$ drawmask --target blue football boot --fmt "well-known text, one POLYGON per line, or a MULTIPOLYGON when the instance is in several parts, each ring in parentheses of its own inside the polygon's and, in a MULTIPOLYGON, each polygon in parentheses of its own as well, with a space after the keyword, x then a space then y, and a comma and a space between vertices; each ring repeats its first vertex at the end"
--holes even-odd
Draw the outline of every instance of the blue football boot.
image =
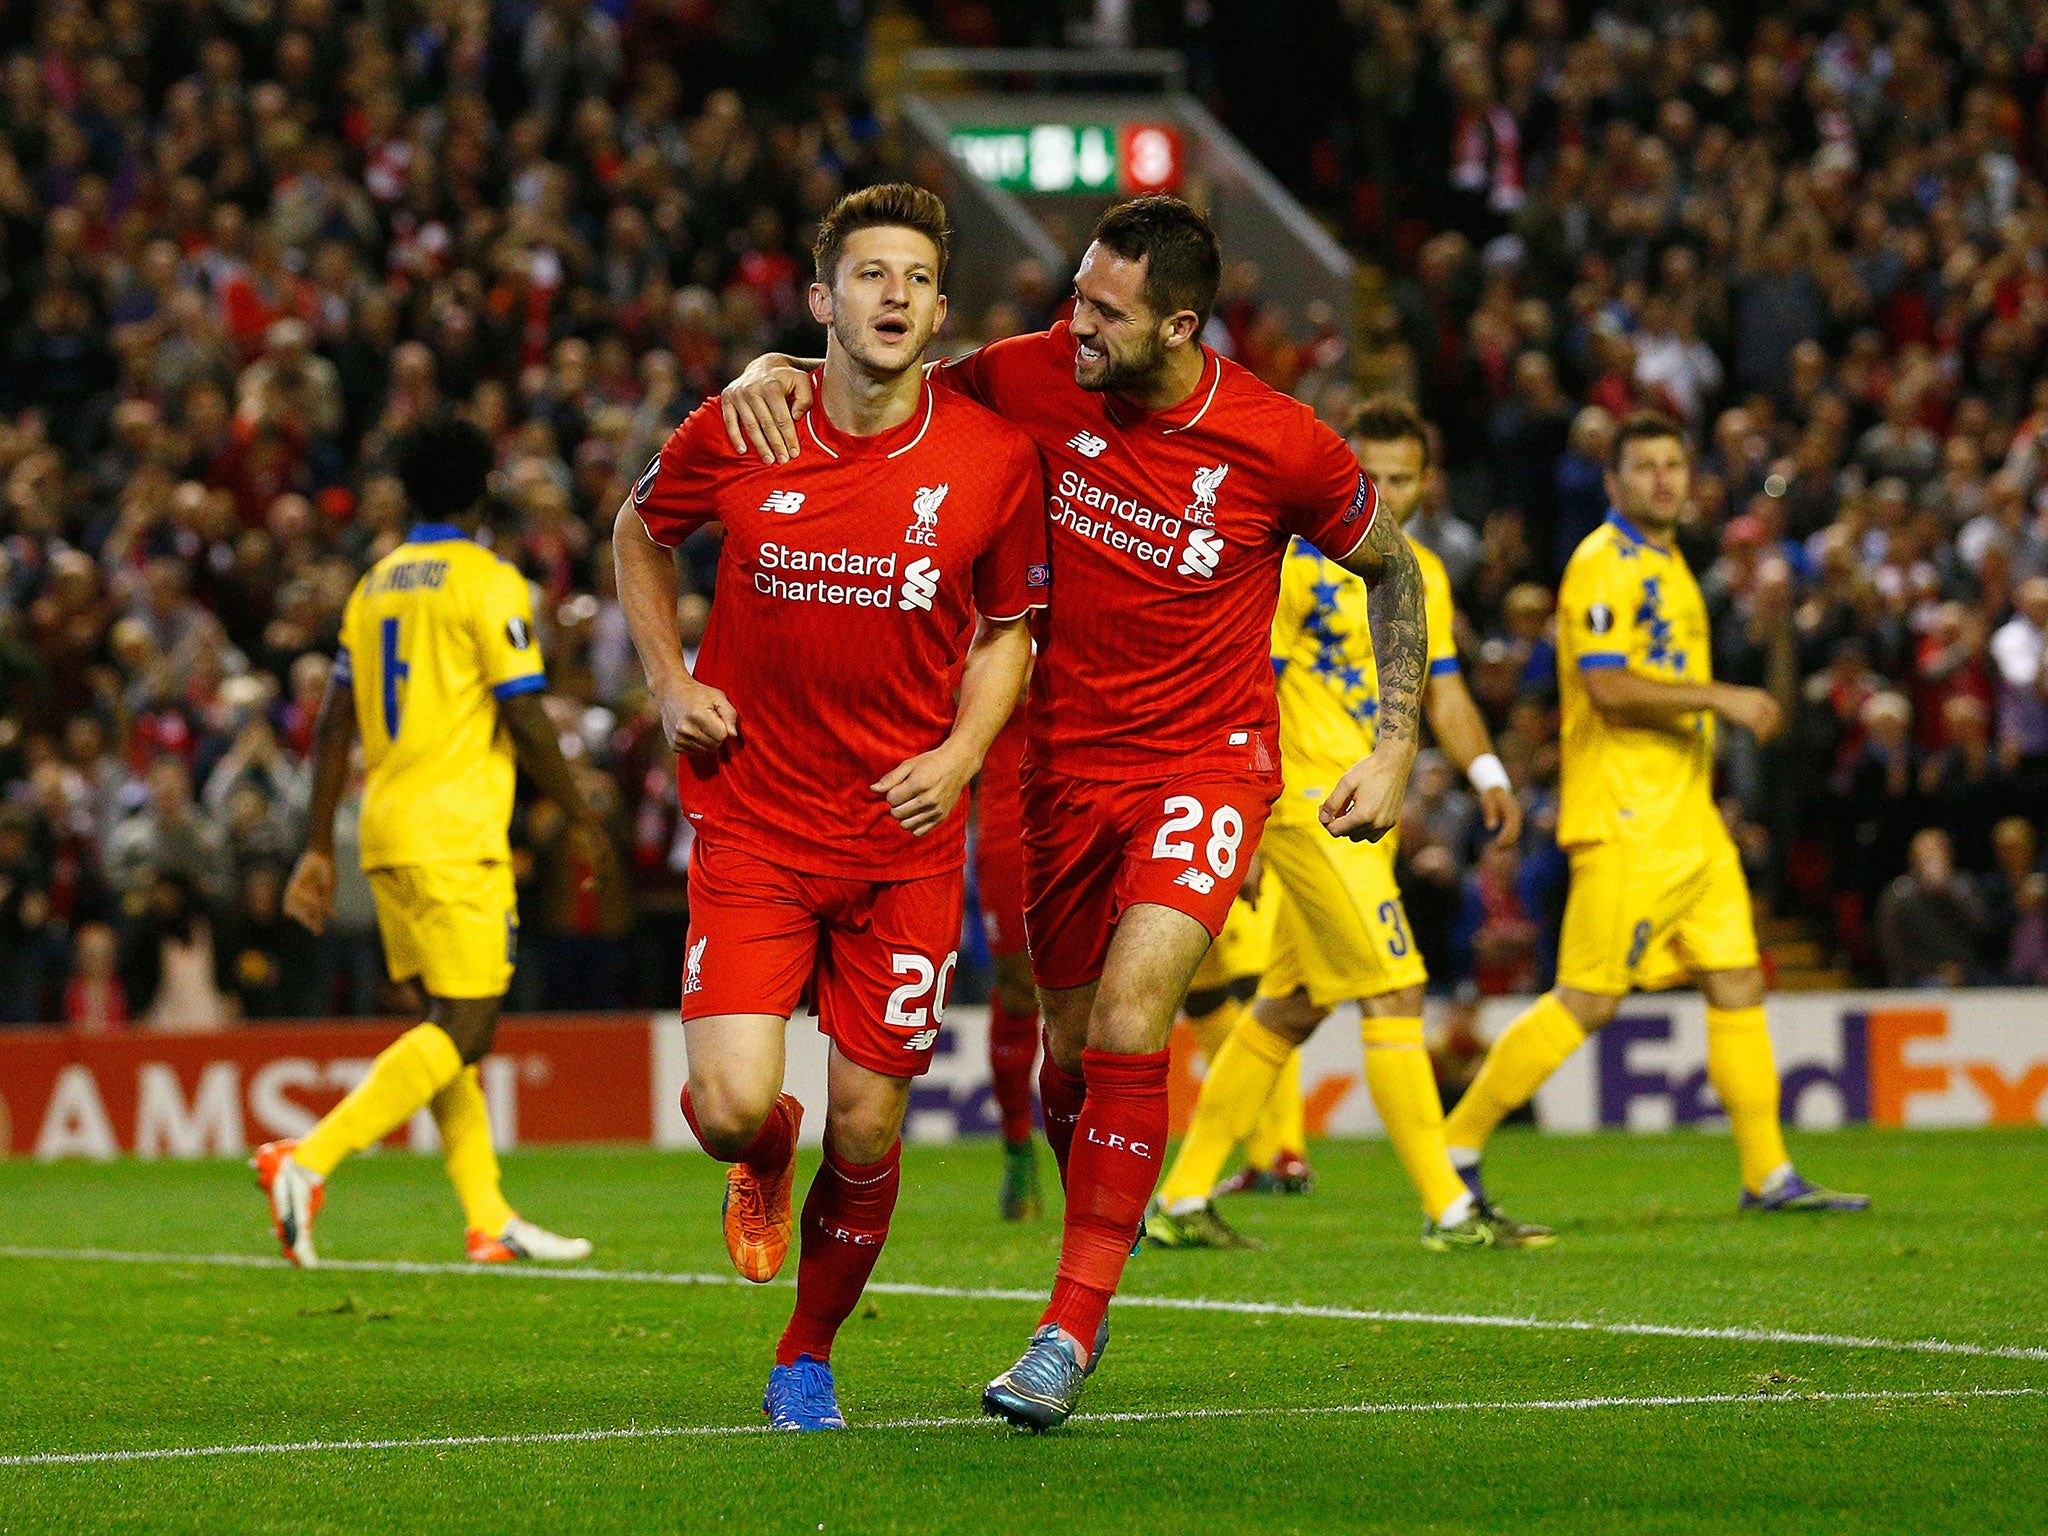
POLYGON ((1101 1363, 1109 1340, 1109 1327, 1106 1317, 1097 1329, 1094 1348, 1085 1367, 1079 1363, 1077 1350, 1054 1323, 1044 1324, 1032 1337, 1031 1345, 1017 1363, 989 1384, 982 1397, 983 1414, 1002 1417, 1020 1432, 1043 1433, 1068 1419, 1076 1406, 1082 1385, 1101 1363))
POLYGON ((790 1365, 776 1365, 771 1371, 763 1402, 763 1411, 768 1417, 772 1428, 807 1431, 845 1428, 845 1422, 836 1400, 836 1389, 830 1366, 805 1354, 790 1365))

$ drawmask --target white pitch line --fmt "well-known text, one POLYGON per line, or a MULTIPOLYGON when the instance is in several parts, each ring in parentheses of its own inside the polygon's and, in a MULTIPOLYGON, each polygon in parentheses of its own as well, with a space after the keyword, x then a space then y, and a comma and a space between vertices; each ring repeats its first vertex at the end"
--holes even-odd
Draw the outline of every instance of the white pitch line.
MULTIPOLYGON (((1075 1414, 1069 1422, 1121 1424, 1280 1417, 1366 1416, 1484 1412, 1559 1412, 1737 1405, 1828 1404, 2022 1398, 2048 1395, 2048 1389, 2023 1387, 1933 1390, 1622 1396, 1564 1399, 1382 1403, 1271 1408, 1220 1408, 1075 1414)), ((779 1433, 764 1424, 636 1427, 600 1430, 391 1439, 359 1439, 79 1452, 54 1452, 0 1456, 0 1467, 44 1467, 252 1455, 278 1455, 336 1451, 413 1450, 566 1444, 657 1439, 737 1437, 779 1433)), ((853 1431, 914 1431, 994 1427, 987 1416, 898 1418, 851 1425, 853 1431)))
MULTIPOLYGON (((1714 1342, 1761 1343, 2048 1362, 2048 1347, 1991 1345, 1935 1339, 1899 1340, 1824 1332, 1747 1327, 1723 1327, 1358 1308, 1324 1305, 1119 1293, 1114 1304, 1120 1309, 1146 1309, 1448 1327, 1476 1327, 1683 1339, 1714 1342)), ((735 1286, 758 1289, 726 1274, 390 1260, 322 1261, 322 1271, 704 1286, 735 1286)), ((0 1258, 179 1266, 287 1269, 293 1267, 281 1255, 186 1254, 8 1246, 0 1245, 0 1258)), ((965 1288, 901 1282, 871 1282, 865 1289, 870 1294, 988 1302, 1039 1302, 1043 1291, 1011 1288, 965 1288)), ((772 1283, 777 1289, 794 1284, 786 1280, 772 1283)))

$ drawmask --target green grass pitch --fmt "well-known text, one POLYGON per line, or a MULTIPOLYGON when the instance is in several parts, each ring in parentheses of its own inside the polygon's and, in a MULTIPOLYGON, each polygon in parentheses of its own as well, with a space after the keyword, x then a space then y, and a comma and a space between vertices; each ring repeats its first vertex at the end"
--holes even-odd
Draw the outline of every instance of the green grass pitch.
MULTIPOLYGON (((1321 1145, 1317 1191, 1305 1198, 1237 1197, 1227 1208, 1267 1251, 1139 1255, 1127 1271, 1128 1294, 1270 1305, 1207 1310, 1119 1304, 1111 1352, 1072 1423, 1038 1440, 977 1418, 979 1386, 1018 1353, 1038 1310, 1053 1272, 1058 1221, 1006 1227, 995 1215, 996 1149, 988 1143, 912 1150, 880 1282, 834 1352, 849 1432, 801 1437, 757 1433, 760 1390, 791 1292, 658 1277, 727 1274, 717 1218, 721 1171, 702 1156, 602 1149, 522 1152, 506 1158, 507 1190, 529 1216, 598 1242, 593 1267, 640 1276, 280 1268, 78 1257, 80 1249, 192 1256, 275 1254, 249 1172, 235 1164, 0 1165, 0 1529, 331 1532, 564 1530, 781 1532, 1684 1531, 2000 1532, 2048 1528, 2048 1132, 1811 1135, 1794 1147, 1811 1174, 1876 1196, 1868 1218, 1737 1218, 1725 1137, 1500 1138, 1488 1174, 1514 1211, 1557 1224, 1565 1240, 1549 1252, 1433 1255, 1419 1247, 1412 1201, 1384 1143, 1321 1145), (290 1449, 62 1464, 22 1462, 46 1454, 447 1438, 486 1443, 290 1449), (1491 1327, 1481 1317, 1600 1327, 1491 1327)), ((319 1231, 327 1259, 459 1261, 461 1222, 436 1160, 384 1154, 341 1169, 319 1231)))

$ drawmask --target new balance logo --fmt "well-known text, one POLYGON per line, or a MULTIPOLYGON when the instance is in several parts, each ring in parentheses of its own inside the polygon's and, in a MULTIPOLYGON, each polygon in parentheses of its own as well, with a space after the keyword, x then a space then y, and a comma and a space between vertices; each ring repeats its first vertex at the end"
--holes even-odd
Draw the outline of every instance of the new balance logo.
POLYGON ((906 1040, 904 1048, 908 1052, 919 1052, 929 1049, 934 1042, 939 1032, 936 1027, 929 1027, 918 1031, 906 1040))
POLYGON ((906 567, 899 600, 899 608, 905 611, 915 609, 931 611, 942 573, 926 558, 921 558, 906 567))
POLYGON ((701 990, 701 965, 704 952, 708 942, 708 934, 701 937, 688 948, 682 992, 685 996, 701 990))
POLYGON ((1203 579, 1214 577, 1224 546, 1224 540, 1217 534, 1195 529, 1188 534, 1188 543, 1177 573, 1203 579))
POLYGON ((1084 430, 1069 440, 1067 446, 1092 460, 1105 451, 1108 445, 1105 439, 1084 430))
POLYGON ((1216 883, 1215 877, 1204 871, 1189 867, 1175 880, 1174 884, 1187 887, 1201 894, 1206 895, 1213 891, 1216 883))
POLYGON ((781 514, 794 514, 800 510, 805 500, 805 493, 800 492, 772 490, 762 504, 761 510, 781 514))

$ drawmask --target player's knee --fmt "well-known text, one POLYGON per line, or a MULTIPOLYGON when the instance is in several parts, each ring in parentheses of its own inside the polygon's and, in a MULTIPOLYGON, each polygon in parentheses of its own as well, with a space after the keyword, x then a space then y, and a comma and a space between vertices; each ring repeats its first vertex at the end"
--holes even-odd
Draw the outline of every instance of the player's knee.
POLYGON ((1622 999, 1560 986, 1552 994, 1587 1034, 1599 1030, 1612 1021, 1618 1011, 1622 999))
POLYGON ((464 1065, 472 1065, 488 1054, 493 1045, 498 1015, 497 999, 481 1000, 466 999, 454 1000, 436 999, 430 1012, 431 1020, 448 1035, 464 1065))
POLYGON ((833 1148, 843 1160, 858 1165, 872 1164, 884 1158, 901 1133, 900 1116, 888 1114, 882 1106, 862 1104, 842 1108, 836 1106, 828 1112, 826 1135, 833 1148))
POLYGON ((715 1155, 736 1156, 750 1146, 759 1135, 776 1103, 778 1092, 762 1092, 750 1085, 708 1074, 702 1077, 693 1074, 689 1082, 691 1119, 700 1141, 715 1155))
POLYGON ((1417 984, 1386 993, 1369 1000, 1365 1011, 1378 1017, 1411 1018, 1419 1016, 1425 1011, 1425 987, 1417 984))
POLYGON ((1137 1000, 1100 995, 1089 1018, 1086 1039, 1088 1048, 1118 1053, 1147 1053, 1163 1049, 1172 1020, 1160 1020, 1157 1009, 1137 1000))
POLYGON ((1037 1012, 1039 1007, 1038 994, 1028 975, 1021 977, 1006 976, 998 973, 994 990, 1004 1009, 1014 1016, 1023 1016, 1037 1012))
POLYGON ((1755 1008, 1763 1004, 1766 994, 1765 976, 1759 966, 1708 973, 1701 980, 1709 1005, 1717 1009, 1729 1010, 1755 1008))
POLYGON ((1255 1016, 1262 1027, 1295 1045, 1300 1045, 1311 1036, 1328 1011, 1316 1003, 1307 991, 1301 990, 1280 998, 1261 998, 1255 1006, 1255 1016))

